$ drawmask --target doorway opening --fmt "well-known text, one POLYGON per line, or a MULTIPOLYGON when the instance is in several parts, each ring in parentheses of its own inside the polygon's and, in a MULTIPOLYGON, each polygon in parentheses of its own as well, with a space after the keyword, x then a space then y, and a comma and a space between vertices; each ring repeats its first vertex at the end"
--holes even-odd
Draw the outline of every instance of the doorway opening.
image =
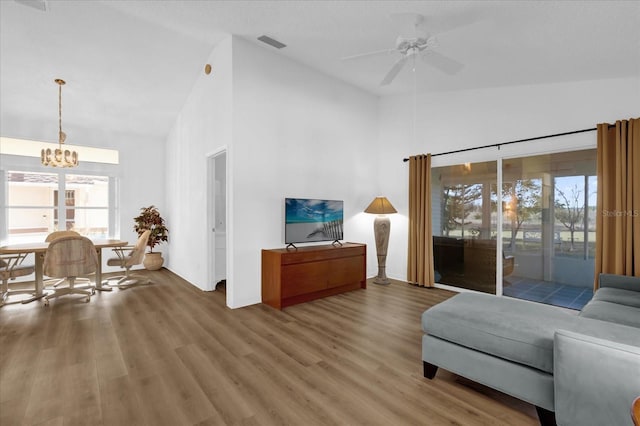
POLYGON ((208 156, 207 163, 208 212, 207 216, 208 230, 208 272, 207 291, 226 291, 227 272, 226 268, 227 260, 227 161, 226 149, 222 149, 208 156))

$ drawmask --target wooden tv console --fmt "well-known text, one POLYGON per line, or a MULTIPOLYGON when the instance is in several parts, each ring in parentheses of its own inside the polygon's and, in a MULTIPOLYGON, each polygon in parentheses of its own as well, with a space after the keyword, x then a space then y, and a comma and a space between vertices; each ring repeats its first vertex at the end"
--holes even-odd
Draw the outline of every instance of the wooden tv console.
POLYGON ((311 246, 289 249, 262 249, 262 302, 278 309, 292 305, 316 299, 366 287, 366 244, 345 243, 341 246, 327 245, 311 246))

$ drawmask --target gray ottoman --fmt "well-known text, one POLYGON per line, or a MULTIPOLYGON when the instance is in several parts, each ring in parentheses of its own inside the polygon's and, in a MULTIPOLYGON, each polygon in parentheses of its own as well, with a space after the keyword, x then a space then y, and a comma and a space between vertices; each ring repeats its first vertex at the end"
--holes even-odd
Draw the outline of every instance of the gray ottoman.
POLYGON ((554 413, 553 350, 554 334, 557 329, 576 330, 580 321, 577 315, 554 307, 521 300, 476 293, 461 293, 425 311, 422 316, 423 339, 422 356, 425 377, 432 379, 440 367, 528 402, 536 406, 542 424, 555 424, 554 413))

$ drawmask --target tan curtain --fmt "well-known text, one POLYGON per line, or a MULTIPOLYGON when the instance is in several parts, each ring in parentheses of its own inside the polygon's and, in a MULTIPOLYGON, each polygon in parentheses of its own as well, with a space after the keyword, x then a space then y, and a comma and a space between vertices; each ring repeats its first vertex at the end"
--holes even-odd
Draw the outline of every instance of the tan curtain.
POLYGON ((640 276, 640 118, 616 121, 615 126, 604 123, 597 126, 597 177, 598 181, 596 231, 595 288, 597 288, 599 273, 610 273, 631 276, 640 276))
POLYGON ((414 156, 409 158, 409 230, 408 253, 408 267, 407 278, 410 283, 426 287, 434 287, 434 270, 432 234, 431 199, 431 154, 414 156))

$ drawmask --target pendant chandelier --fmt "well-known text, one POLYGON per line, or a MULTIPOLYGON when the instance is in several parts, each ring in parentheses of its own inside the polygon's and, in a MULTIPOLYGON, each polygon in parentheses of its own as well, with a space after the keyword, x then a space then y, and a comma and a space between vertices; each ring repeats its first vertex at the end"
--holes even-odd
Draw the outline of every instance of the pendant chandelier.
POLYGON ((59 105, 59 147, 53 151, 51 148, 42 149, 41 154, 41 161, 42 165, 47 166, 67 168, 78 166, 78 155, 76 151, 65 150, 61 149, 66 139, 66 135, 62 130, 62 124, 61 115, 62 105, 61 96, 62 86, 67 83, 61 79, 56 79, 55 83, 59 85, 58 95, 59 105))

